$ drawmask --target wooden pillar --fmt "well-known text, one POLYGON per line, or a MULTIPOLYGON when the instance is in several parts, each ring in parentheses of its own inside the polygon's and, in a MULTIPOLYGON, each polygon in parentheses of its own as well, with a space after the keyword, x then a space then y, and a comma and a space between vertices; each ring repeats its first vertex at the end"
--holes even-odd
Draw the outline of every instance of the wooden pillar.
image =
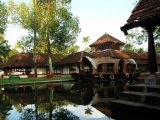
POLYGON ((157 62, 155 48, 153 34, 153 32, 155 28, 155 26, 151 26, 149 25, 145 27, 148 33, 148 68, 150 73, 156 73, 157 71, 157 62))

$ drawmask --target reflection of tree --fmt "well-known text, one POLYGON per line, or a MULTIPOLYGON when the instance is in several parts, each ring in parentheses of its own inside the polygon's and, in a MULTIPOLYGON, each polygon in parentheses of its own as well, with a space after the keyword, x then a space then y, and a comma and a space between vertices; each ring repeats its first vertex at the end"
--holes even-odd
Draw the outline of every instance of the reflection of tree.
POLYGON ((92 109, 87 106, 87 108, 85 110, 85 114, 87 114, 91 115, 93 111, 92 110, 92 109))
POLYGON ((34 119, 38 120, 42 120, 47 119, 45 115, 45 113, 41 113, 40 111, 37 115, 36 113, 33 109, 27 108, 29 109, 25 109, 22 113, 20 119, 21 120, 36 120, 34 119))
POLYGON ((49 116, 45 113, 47 112, 40 112, 39 110, 37 115, 36 112, 36 111, 30 108, 25 109, 22 113, 20 119, 21 120, 48 120, 53 118, 55 120, 79 120, 79 117, 76 116, 68 110, 61 107, 57 107, 57 108, 54 113, 53 113, 51 118, 50 118, 50 114, 49 116))
MULTIPOLYGON (((20 114, 21 112, 21 115, 20 120, 45 120, 43 119, 52 120, 53 118, 53 114, 55 109, 57 110, 60 108, 62 108, 68 105, 72 105, 75 106, 77 105, 66 100, 64 96, 59 96, 59 94, 55 94, 54 91, 54 89, 49 89, 42 91, 35 88, 35 91, 34 91, 27 93, 15 93, 7 94, 8 97, 6 98, 10 98, 10 104, 11 102, 20 114), (33 109, 32 106, 30 107, 32 108, 26 108, 24 107, 28 105, 33 105, 33 109)), ((68 112, 64 112, 63 114, 68 114, 68 112)), ((1 117, 1 113, 0 115, 1 117)))
POLYGON ((6 118, 9 114, 8 112, 11 110, 12 110, 12 106, 7 98, 4 94, 0 94, 0 120, 5 120, 6 118))
POLYGON ((68 110, 63 108, 58 108, 60 109, 56 109, 54 115, 53 113, 53 118, 56 120, 79 120, 79 117, 78 117, 74 115, 68 110))
POLYGON ((35 109, 29 108, 23 110, 21 115, 20 120, 46 120, 44 119, 48 120, 52 120, 54 117, 54 120, 56 120, 60 118, 60 119, 65 120, 79 120, 79 118, 71 113, 71 112, 66 109, 62 108, 62 107, 66 106, 71 103, 67 101, 54 101, 56 100, 52 101, 52 105, 51 103, 40 103, 36 105, 38 105, 36 109, 36 106, 35 109), (55 112, 52 111, 56 110, 55 111, 55 112), (60 115, 61 117, 58 116, 60 115))

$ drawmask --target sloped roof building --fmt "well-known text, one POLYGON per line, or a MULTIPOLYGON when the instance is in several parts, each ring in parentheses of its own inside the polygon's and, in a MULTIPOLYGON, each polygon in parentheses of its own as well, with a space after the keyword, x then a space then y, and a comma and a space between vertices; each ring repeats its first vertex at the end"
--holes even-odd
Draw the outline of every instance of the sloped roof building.
MULTIPOLYGON (((48 54, 45 54, 37 53, 35 58, 33 53, 21 53, 19 54, 13 55, 8 61, 1 66, 1 67, 3 70, 5 75, 19 74, 19 75, 23 74, 26 75, 30 74, 34 74, 34 70, 35 60, 36 58, 36 62, 38 70, 37 69, 38 74, 47 74, 49 66, 49 59, 48 61, 49 57, 48 54)), ((62 60, 62 56, 57 54, 53 54, 52 57, 52 61, 56 64, 61 58, 62 60)))
POLYGON ((114 49, 119 50, 124 46, 122 45, 126 44, 116 38, 109 34, 106 33, 103 35, 90 45, 91 49, 93 50, 91 51, 99 51, 107 49, 114 49))

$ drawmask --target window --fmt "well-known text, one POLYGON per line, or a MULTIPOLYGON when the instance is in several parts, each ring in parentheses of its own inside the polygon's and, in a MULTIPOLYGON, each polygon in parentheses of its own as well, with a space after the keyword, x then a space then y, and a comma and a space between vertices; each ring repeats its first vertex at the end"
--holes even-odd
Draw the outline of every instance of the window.
POLYGON ((107 72, 110 73, 114 73, 114 63, 111 63, 107 64, 107 72))
POLYGON ((114 63, 110 63, 106 64, 107 63, 103 64, 100 64, 97 69, 97 72, 110 73, 114 73, 114 63))
POLYGON ((130 74, 131 73, 135 72, 136 68, 136 65, 134 64, 127 64, 127 70, 130 74))

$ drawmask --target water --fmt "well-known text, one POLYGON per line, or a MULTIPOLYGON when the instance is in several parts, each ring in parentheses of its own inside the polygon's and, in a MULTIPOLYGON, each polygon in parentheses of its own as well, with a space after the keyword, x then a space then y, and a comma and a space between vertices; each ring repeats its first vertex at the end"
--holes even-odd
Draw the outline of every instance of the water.
POLYGON ((88 105, 84 106, 85 105, 79 105, 70 101, 62 95, 57 94, 57 92, 55 88, 50 86, 47 88, 46 85, 40 87, 39 86, 35 87, 36 86, 29 86, 25 89, 22 87, 16 89, 13 87, 11 87, 7 89, 1 89, 0 94, 0 120, 37 120, 35 119, 42 120, 56 120, 56 117, 63 117, 64 120, 67 120, 67 119, 64 117, 69 116, 68 120, 75 120, 77 119, 84 120, 110 120, 110 118, 106 116, 95 108, 90 105, 92 104, 88 105), (60 114, 62 116, 57 116, 60 114))

